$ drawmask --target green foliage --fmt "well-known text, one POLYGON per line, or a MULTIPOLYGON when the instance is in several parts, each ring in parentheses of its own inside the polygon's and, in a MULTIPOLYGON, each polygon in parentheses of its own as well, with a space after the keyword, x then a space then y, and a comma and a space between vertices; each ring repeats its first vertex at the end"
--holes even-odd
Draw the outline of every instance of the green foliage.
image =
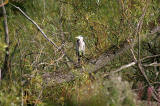
POLYGON ((51 97, 50 97, 47 99, 51 98, 57 99, 52 103, 48 103, 51 104, 60 104, 66 106, 78 106, 76 105, 83 106, 98 106, 96 105, 103 106, 129 106, 140 106, 140 102, 136 100, 136 96, 132 91, 128 82, 124 81, 121 81, 121 77, 113 76, 109 80, 97 79, 97 80, 92 82, 92 81, 88 79, 79 80, 72 82, 75 84, 71 85, 65 84, 64 86, 60 86, 52 88, 53 89, 49 92, 51 97), (54 91, 54 93, 50 93, 53 91, 54 91), (57 98, 54 98, 55 96, 56 95, 57 98), (56 93, 57 91, 58 93, 58 94, 56 93), (51 96, 52 94, 53 96, 53 97, 51 96), (58 88, 58 92, 57 90, 58 88))
POLYGON ((102 81, 100 79, 94 82, 89 82, 86 84, 76 88, 76 90, 74 94, 73 92, 74 97, 73 95, 72 100, 74 104, 74 106, 76 105, 85 106, 98 106, 96 105, 103 106, 118 106, 116 105, 123 106, 128 106, 128 105, 132 106, 136 106, 137 104, 136 97, 130 89, 130 86, 128 82, 125 82, 121 81, 121 77, 112 76, 110 80, 106 80, 102 81))
POLYGON ((0 51, 1 53, 5 51, 5 48, 8 46, 0 42, 0 51))
POLYGON ((21 96, 21 86, 17 83, 19 82, 6 81, 3 80, 3 82, 1 82, 0 91, 0 105, 5 106, 9 105, 18 106, 21 104, 22 97, 21 96), (9 82, 9 84, 7 83, 9 82))
MULTIPOLYGON (((2 60, 5 52, 5 48, 8 46, 6 45, 5 44, 1 42, 1 39, 0 42, 0 60, 2 60)), ((2 64, 1 62, 3 61, 0 61, 0 68, 2 64)))

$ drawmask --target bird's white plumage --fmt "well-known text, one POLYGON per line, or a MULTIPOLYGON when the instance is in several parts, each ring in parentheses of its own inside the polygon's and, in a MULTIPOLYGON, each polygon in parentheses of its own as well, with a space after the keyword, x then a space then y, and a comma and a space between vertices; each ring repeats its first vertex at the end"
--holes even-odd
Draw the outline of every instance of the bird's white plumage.
POLYGON ((80 44, 77 44, 77 48, 79 52, 83 52, 84 55, 85 51, 85 43, 82 36, 81 35, 76 37, 79 41, 77 42, 80 44))

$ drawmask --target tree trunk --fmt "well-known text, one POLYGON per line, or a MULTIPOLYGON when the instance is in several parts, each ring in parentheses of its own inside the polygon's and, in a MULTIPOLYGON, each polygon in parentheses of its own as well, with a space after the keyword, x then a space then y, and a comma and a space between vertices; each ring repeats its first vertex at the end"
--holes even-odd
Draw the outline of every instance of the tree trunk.
MULTIPOLYGON (((7 20, 7 16, 5 7, 3 4, 2 9, 4 18, 4 24, 5 38, 5 42, 7 46, 6 49, 5 53, 5 57, 3 66, 2 71, 2 78, 8 73, 10 68, 9 69, 10 65, 9 54, 9 34, 7 20)), ((3 1, 4 0, 2 0, 2 5, 3 3, 3 1)))

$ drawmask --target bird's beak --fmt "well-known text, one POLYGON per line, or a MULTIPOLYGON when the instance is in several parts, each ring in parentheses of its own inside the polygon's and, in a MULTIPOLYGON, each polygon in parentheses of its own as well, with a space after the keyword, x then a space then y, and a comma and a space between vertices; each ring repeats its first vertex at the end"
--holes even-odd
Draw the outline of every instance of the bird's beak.
POLYGON ((78 39, 80 37, 74 37, 78 39))

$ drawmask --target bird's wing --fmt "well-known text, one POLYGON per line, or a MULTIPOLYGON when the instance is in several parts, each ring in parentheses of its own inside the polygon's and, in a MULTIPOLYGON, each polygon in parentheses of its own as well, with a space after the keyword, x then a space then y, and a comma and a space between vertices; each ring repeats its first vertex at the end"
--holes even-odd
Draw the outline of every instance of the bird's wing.
POLYGON ((79 44, 80 46, 79 42, 79 38, 76 42, 76 53, 79 57, 79 44))
POLYGON ((83 51, 85 54, 85 43, 83 41, 83 51))

